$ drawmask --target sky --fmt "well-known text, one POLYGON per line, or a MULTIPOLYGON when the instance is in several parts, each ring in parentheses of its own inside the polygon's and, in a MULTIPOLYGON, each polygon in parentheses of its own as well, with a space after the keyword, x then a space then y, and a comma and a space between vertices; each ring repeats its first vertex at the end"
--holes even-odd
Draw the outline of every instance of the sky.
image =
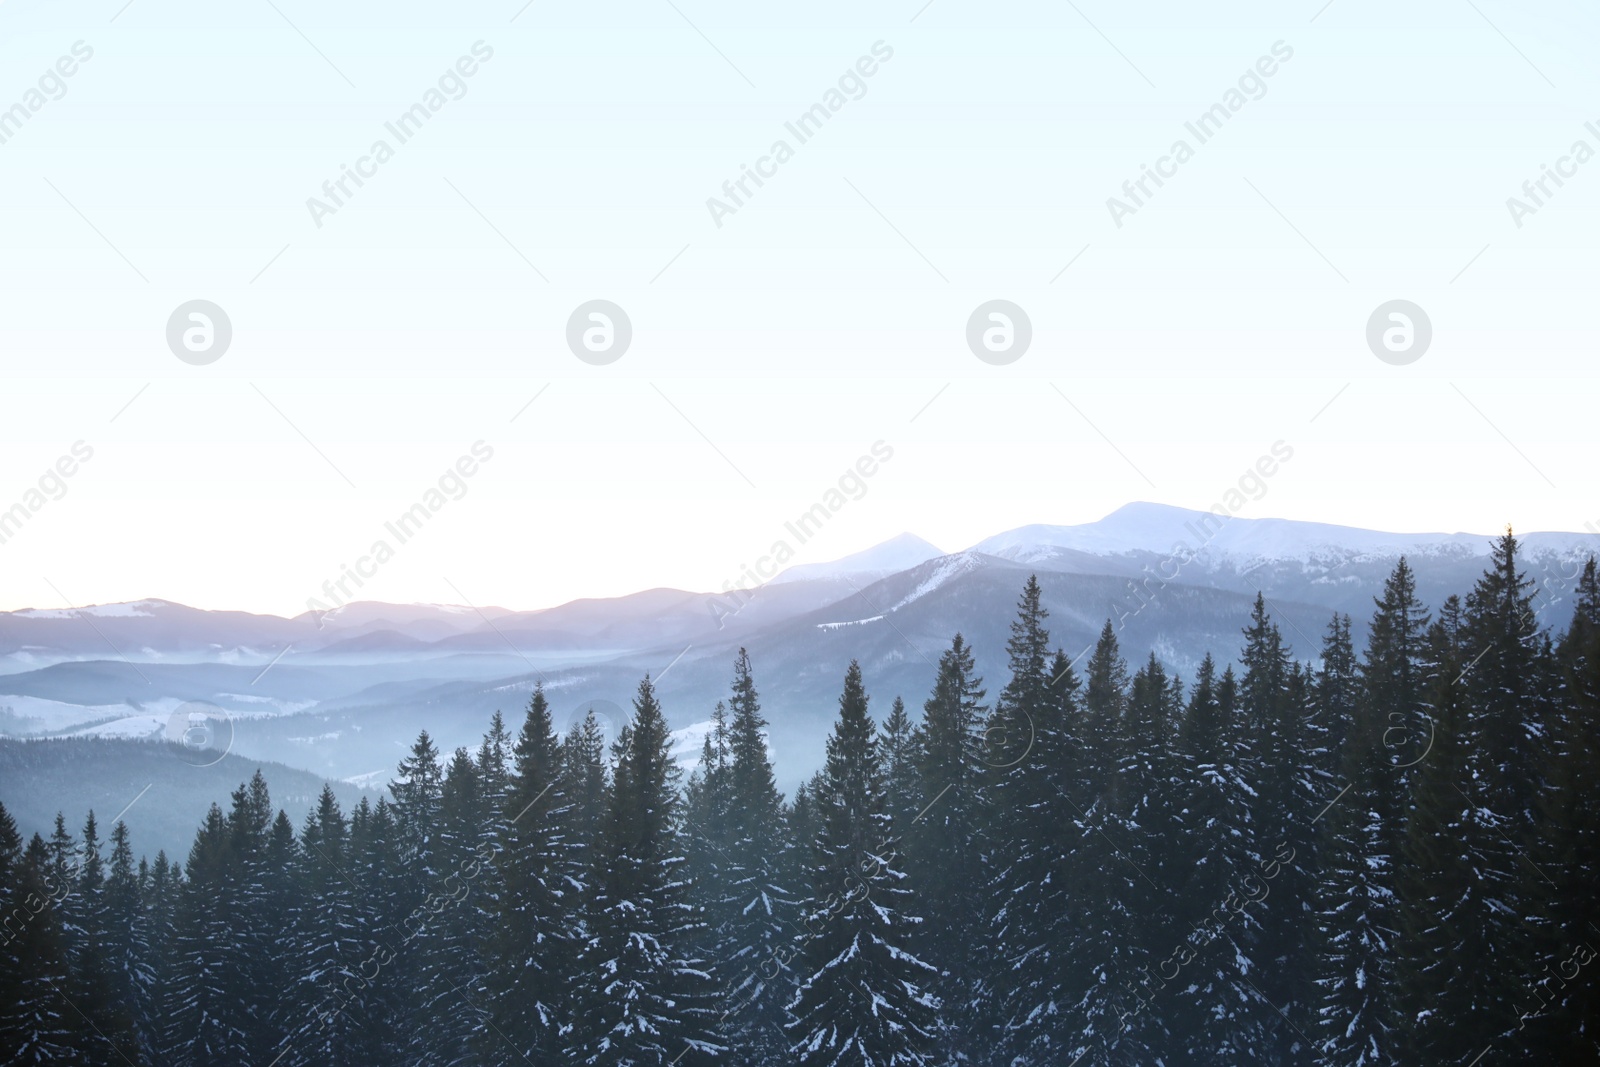
POLYGON ((950 551, 1021 524, 1090 522, 1135 499, 1207 509, 1280 441, 1294 453, 1240 513, 1406 531, 1581 530, 1600 521, 1595 485, 1595 244, 1600 227, 1600 103, 1592 57, 1600 16, 1592 4, 1346 0, 1228 5, 994 2, 739 4, 717 0, 637 0, 589 4, 131 0, 2 0, 0 46, 0 609, 68 607, 157 596, 202 607, 296 614, 363 558, 362 599, 535 607, 656 587, 720 590, 818 502, 844 501, 792 562, 833 559, 909 530, 950 551))

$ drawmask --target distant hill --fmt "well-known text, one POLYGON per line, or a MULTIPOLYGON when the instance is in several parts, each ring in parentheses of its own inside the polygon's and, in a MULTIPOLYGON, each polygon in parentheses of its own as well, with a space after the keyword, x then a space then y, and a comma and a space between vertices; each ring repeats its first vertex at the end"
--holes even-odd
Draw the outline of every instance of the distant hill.
MULTIPOLYGON (((195 753, 176 743, 96 738, 69 738, 29 741, 0 738, 0 800, 14 817, 25 840, 36 831, 48 839, 58 810, 75 836, 80 833, 88 811, 94 810, 102 839, 107 839, 118 812, 129 827, 134 853, 153 860, 160 849, 179 862, 185 859, 201 821, 212 802, 228 810, 231 792, 260 768, 270 786, 274 807, 284 809, 298 829, 320 793, 325 779, 284 765, 227 755, 211 766, 194 766, 195 753)), ((364 794, 375 802, 381 794, 334 781, 334 791, 347 814, 364 794)))

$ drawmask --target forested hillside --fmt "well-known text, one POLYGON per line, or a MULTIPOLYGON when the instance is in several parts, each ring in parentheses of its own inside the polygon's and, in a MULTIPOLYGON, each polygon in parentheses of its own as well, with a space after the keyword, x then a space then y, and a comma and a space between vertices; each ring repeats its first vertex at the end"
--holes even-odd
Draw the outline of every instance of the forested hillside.
POLYGON ((1600 575, 1590 560, 1567 619, 1543 618, 1508 531, 1473 589, 1424 605, 1407 560, 1393 568, 1358 648, 1349 616, 1333 616, 1314 661, 1297 661, 1259 596, 1238 641, 1182 679, 1147 650, 1121 649, 1113 623, 1078 664, 1052 641, 1037 582, 1028 579, 1010 625, 1005 678, 979 679, 966 638, 952 634, 930 694, 877 695, 854 663, 844 675, 824 766, 788 799, 776 789, 756 677, 742 651, 696 769, 681 774, 652 680, 639 682, 631 721, 610 747, 592 718, 559 736, 543 690, 535 691, 520 724, 493 719, 479 747, 440 753, 425 731, 398 768, 387 799, 345 811, 330 789, 298 827, 277 806, 261 773, 204 813, 188 855, 139 858, 139 841, 81 811, 27 842, 0 808, 0 1060, 9 1063, 252 1065, 855 1065, 1331 1064, 1595 1063, 1600 1056, 1594 893, 1600 872, 1600 575))

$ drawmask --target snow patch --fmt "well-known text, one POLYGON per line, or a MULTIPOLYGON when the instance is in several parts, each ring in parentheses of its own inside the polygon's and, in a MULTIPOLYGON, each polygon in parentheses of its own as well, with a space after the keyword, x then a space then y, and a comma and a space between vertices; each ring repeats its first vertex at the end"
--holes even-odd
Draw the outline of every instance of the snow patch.
POLYGON ((818 629, 827 630, 835 630, 840 628, 867 624, 873 622, 882 620, 886 616, 881 614, 872 617, 863 619, 843 622, 820 623, 816 625, 818 629))
POLYGON ((887 613, 892 613, 931 593, 954 578, 975 569, 981 565, 979 558, 970 551, 941 558, 932 572, 907 596, 889 609, 887 613))
POLYGON ((92 605, 79 609, 24 609, 11 613, 17 616, 39 619, 70 619, 86 615, 105 618, 151 617, 154 613, 145 609, 156 606, 156 602, 148 600, 102 605, 92 605))

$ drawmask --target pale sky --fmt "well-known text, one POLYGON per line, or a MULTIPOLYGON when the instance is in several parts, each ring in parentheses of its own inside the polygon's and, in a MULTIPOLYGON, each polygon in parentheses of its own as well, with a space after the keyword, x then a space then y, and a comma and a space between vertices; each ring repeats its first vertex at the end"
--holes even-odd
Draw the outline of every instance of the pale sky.
POLYGON ((1581 529, 1600 520, 1594 485, 1600 157, 1600 95, 1593 63, 1600 13, 1579 2, 1245 3, 1220 13, 1179 3, 814 3, 779 7, 710 0, 462 4, 5 0, 0 5, 0 497, 0 610, 160 597, 200 606, 293 614, 381 538, 395 549, 362 588, 363 599, 538 606, 659 586, 720 589, 881 441, 894 451, 794 562, 834 558, 909 530, 950 551, 1022 524, 1088 522, 1133 499, 1207 508, 1279 439, 1295 454, 1243 513, 1401 530, 1581 529), (567 346, 568 317, 592 299, 615 302, 632 320, 632 344, 609 364, 581 361, 567 346), (1004 366, 980 360, 967 345, 968 317, 990 300, 1012 301, 1030 316, 1031 346, 1004 366), (1382 361, 1367 345, 1368 318, 1394 299, 1418 304, 1433 323, 1429 349, 1405 366, 1382 361), (196 299, 220 305, 233 326, 228 350, 200 366, 168 347, 168 318, 196 299), (493 453, 404 545, 386 529, 480 441, 493 453), (1171 175, 1117 221, 1106 203, 1147 165, 1171 175), (717 221, 707 205, 747 164, 771 174, 717 221), (319 219, 306 204, 349 165, 370 175, 319 219), (433 90, 437 109, 404 144, 386 127, 433 90), (833 91, 837 109, 804 144, 786 127, 833 91), (1229 117, 1203 144, 1186 126, 1221 102, 1229 117), (80 440, 93 457, 49 475, 80 440))

